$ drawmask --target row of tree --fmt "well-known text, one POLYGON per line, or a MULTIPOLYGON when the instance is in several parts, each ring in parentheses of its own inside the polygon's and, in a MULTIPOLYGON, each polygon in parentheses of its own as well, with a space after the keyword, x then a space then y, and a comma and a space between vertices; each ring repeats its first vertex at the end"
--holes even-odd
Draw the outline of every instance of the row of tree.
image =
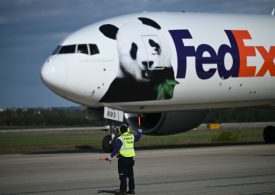
MULTIPOLYGON (((93 125, 86 117, 86 109, 81 107, 75 108, 66 108, 36 109, 5 109, 0 112, 0 128, 7 128, 30 127, 48 127, 85 126, 98 125, 104 123, 105 120, 103 118, 95 122, 93 120, 93 125)), ((220 109, 210 110, 205 120, 205 123, 218 122, 218 123, 225 122, 254 122, 271 121, 275 121, 275 109, 266 108, 258 107, 253 108, 226 109, 220 109)))
POLYGON ((89 122, 86 118, 86 113, 84 109, 79 109, 53 108, 51 109, 6 109, 0 113, 0 126, 5 127, 40 127, 71 126, 88 126, 89 122))
POLYGON ((226 123, 235 122, 260 122, 275 121, 275 108, 269 107, 252 107, 248 108, 234 108, 220 109, 210 110, 205 120, 206 123, 217 122, 215 123, 219 123, 228 122, 226 123))

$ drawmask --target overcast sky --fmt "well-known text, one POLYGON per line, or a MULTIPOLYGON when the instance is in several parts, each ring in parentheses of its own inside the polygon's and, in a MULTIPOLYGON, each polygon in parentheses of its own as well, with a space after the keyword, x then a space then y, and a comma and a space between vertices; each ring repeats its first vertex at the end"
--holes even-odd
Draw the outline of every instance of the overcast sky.
POLYGON ((74 104, 59 97, 44 86, 40 78, 40 70, 43 63, 63 38, 82 27, 103 19, 124 14, 143 11, 177 11, 206 12, 257 14, 270 14, 275 4, 275 0, 232 0, 228 1, 216 0, 77 0, 0 0, 0 100, 0 108, 29 107, 54 107, 73 106, 74 104))

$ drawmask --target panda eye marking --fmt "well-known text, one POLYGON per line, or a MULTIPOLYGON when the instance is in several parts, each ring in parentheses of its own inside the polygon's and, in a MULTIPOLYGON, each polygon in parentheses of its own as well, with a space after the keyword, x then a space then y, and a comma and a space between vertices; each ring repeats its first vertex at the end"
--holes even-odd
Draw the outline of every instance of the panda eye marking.
POLYGON ((137 46, 135 43, 132 43, 130 53, 130 57, 131 55, 132 59, 136 60, 138 47, 137 46))
POLYGON ((144 24, 150 26, 159 30, 161 29, 160 25, 151 19, 143 17, 139 17, 138 19, 144 24))
POLYGON ((160 45, 151 39, 149 39, 149 43, 151 47, 154 47, 154 50, 158 53, 156 54, 160 55, 161 51, 160 45))

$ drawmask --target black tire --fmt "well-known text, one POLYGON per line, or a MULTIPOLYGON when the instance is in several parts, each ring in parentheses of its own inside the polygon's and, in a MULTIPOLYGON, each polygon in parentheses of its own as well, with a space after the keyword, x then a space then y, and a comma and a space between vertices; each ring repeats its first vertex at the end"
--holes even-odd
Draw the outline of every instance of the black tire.
POLYGON ((265 142, 269 144, 271 143, 275 143, 275 127, 271 126, 269 126, 264 129, 263 137, 265 142))
POLYGON ((110 145, 111 138, 112 140, 111 135, 108 135, 104 137, 102 141, 102 147, 103 151, 107 153, 111 153, 112 152, 114 147, 113 143, 111 144, 110 145))

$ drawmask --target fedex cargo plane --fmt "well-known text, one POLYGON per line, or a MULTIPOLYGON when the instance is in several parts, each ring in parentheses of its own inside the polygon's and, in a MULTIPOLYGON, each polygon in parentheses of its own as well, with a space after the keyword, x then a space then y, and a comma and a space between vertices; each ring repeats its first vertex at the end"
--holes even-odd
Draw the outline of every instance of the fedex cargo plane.
MULTIPOLYGON (((55 93, 67 99, 88 107, 90 113, 97 114, 102 112, 100 108, 105 108, 105 118, 117 120, 126 120, 134 129, 138 127, 137 121, 138 113, 141 114, 142 125, 144 134, 167 135, 187 131, 198 126, 204 120, 208 109, 265 105, 275 106, 275 16, 189 13, 179 12, 145 12, 112 18, 85 27, 73 33, 63 40, 42 67, 41 73, 42 81, 55 93)), ((264 132, 264 137, 267 142, 275 142, 275 127, 268 126, 264 132)), ((107 147, 113 136, 106 136, 105 140, 107 147)))

